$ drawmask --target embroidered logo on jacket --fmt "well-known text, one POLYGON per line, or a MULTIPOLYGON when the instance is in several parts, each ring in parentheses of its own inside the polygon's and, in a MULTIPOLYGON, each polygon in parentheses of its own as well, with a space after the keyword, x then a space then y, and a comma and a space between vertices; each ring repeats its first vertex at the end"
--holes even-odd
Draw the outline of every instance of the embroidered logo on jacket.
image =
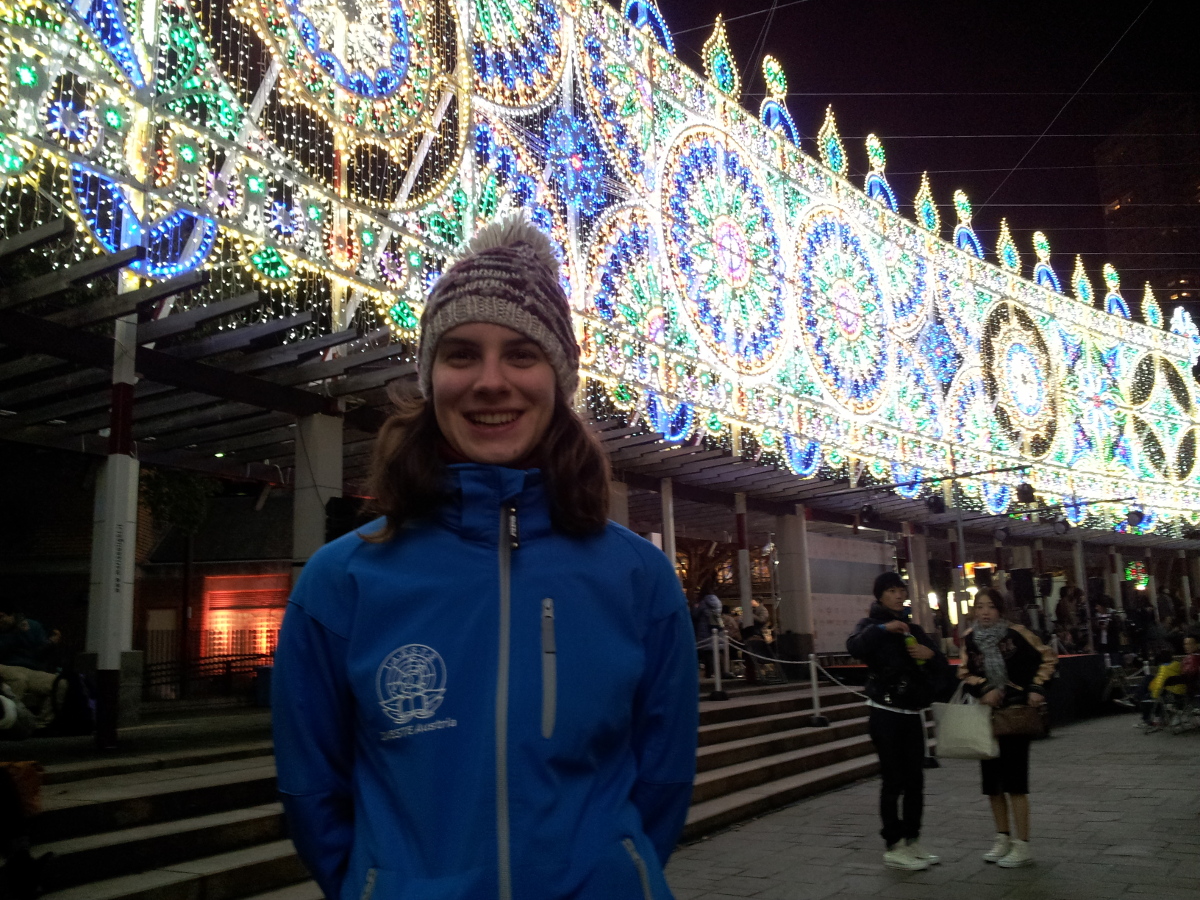
POLYGON ((431 647, 418 644, 409 644, 395 650, 380 664, 376 680, 378 700, 385 714, 397 725, 405 725, 411 721, 428 719, 434 716, 444 699, 447 675, 446 666, 441 656, 431 647))

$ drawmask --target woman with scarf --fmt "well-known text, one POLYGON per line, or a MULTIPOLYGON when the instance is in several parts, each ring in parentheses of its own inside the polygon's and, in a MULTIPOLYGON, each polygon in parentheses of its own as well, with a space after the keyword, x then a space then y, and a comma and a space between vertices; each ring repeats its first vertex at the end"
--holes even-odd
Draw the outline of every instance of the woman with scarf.
MULTIPOLYGON (((1028 629, 1005 620, 1006 605, 1002 594, 992 589, 984 589, 975 596, 975 625, 965 636, 964 659, 959 672, 967 691, 995 709, 1018 704, 1036 707, 1043 705, 1048 684, 1057 664, 1057 655, 1028 629)), ((1033 861, 1028 847, 1029 833, 1028 778, 1030 737, 1013 735, 998 737, 1000 756, 981 761, 982 792, 989 797, 996 826, 995 843, 983 858, 1007 869, 1031 865, 1033 861), (1017 835, 1013 838, 1009 823, 1009 805, 1012 809, 1012 826, 1017 835)))

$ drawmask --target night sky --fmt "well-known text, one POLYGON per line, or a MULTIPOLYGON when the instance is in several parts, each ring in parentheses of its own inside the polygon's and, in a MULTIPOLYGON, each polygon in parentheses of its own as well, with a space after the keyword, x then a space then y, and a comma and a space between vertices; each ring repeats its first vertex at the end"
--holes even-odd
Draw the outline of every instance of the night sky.
MULTIPOLYGON (((1068 284, 1075 254, 1081 252, 1094 284, 1101 286, 1100 269, 1108 257, 1094 153, 1103 136, 1118 131, 1149 104, 1197 99, 1197 53, 1195 28, 1182 23, 1195 0, 1139 0, 1128 2, 928 0, 780 0, 766 34, 767 15, 745 15, 772 8, 771 0, 660 0, 660 8, 675 38, 677 57, 700 71, 700 50, 718 13, 726 15, 729 39, 743 75, 744 105, 756 111, 762 95, 761 55, 770 52, 783 62, 789 80, 789 109, 805 140, 804 151, 816 156, 815 135, 831 103, 850 159, 851 180, 860 186, 867 166, 863 138, 872 131, 884 139, 888 177, 908 218, 923 169, 929 171, 935 198, 942 207, 943 236, 951 236, 955 218, 950 203, 955 188, 966 190, 974 207, 974 227, 992 259, 1000 218, 1006 215, 1029 274, 1033 260, 1031 233, 1039 228, 1048 234, 1059 279, 1068 284), (1062 109, 1050 132, 1034 148, 1034 141, 1062 109)), ((1122 270, 1124 295, 1135 309, 1146 279, 1155 285, 1168 316, 1173 305, 1164 294, 1155 256, 1140 258, 1141 272, 1122 270)))

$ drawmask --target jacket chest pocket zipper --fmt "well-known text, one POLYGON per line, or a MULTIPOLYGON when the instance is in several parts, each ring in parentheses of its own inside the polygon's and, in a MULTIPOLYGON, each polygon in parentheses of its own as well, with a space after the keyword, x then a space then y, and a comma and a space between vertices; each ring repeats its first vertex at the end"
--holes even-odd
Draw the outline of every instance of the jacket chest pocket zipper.
POLYGON ((642 889, 644 900, 654 900, 650 882, 648 869, 644 859, 638 851, 634 842, 631 838, 625 838, 622 843, 629 855, 637 871, 642 889))
POLYGON ((554 604, 552 599, 546 597, 542 602, 541 631, 542 657, 542 684, 543 688, 541 728, 543 738, 548 739, 552 736, 555 724, 557 700, 556 669, 556 651, 554 617, 554 604))
POLYGON ((362 892, 360 896, 360 900, 371 900, 374 893, 375 885, 377 877, 377 871, 374 867, 367 870, 366 878, 362 892))

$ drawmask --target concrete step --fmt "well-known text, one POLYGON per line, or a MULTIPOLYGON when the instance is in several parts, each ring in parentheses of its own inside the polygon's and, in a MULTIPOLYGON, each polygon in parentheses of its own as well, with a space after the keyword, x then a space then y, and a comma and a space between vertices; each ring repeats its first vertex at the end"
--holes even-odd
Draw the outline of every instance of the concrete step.
MULTIPOLYGON (((700 726, 698 746, 703 747, 719 743, 803 727, 811 726, 812 710, 808 709, 700 726)), ((864 716, 866 708, 860 701, 827 707, 822 705, 821 714, 831 722, 864 716)))
POLYGON ((31 822, 33 842, 45 843, 270 803, 276 801, 275 770, 273 757, 262 757, 205 764, 180 768, 114 775, 50 786, 43 790, 43 812, 31 822))
POLYGON ((62 784, 100 777, 133 773, 268 756, 273 755, 273 741, 264 740, 216 747, 165 752, 154 755, 80 761, 45 766, 44 785, 62 784))
POLYGON ((290 840, 280 840, 231 852, 124 876, 75 886, 44 895, 44 900, 236 900, 266 893, 307 880, 309 876, 297 856, 290 840))
POLYGON ((706 772, 742 763, 746 763, 866 734, 868 727, 868 717, 861 716, 834 723, 827 727, 802 727, 729 741, 700 748, 697 754, 697 772, 706 772))
MULTIPOLYGON (((811 691, 807 686, 763 695, 735 696, 726 701, 700 701, 700 725, 707 725, 812 709, 811 691)), ((820 704, 822 708, 852 703, 859 700, 858 696, 841 687, 821 687, 820 692, 820 704)))
POLYGON ((878 774, 879 767, 878 758, 873 754, 859 756, 750 787, 691 805, 681 840, 685 842, 695 841, 707 834, 747 820, 814 795, 878 774))
POLYGON ((286 834, 282 805, 277 802, 184 819, 72 838, 40 845, 33 849, 34 855, 51 852, 58 856, 48 875, 48 888, 56 889, 108 879, 208 856, 230 852, 249 846, 281 840, 286 834))
POLYGON ((869 737, 864 734, 824 742, 811 746, 737 763, 698 773, 693 785, 692 804, 699 803, 804 772, 814 770, 857 757, 875 753, 869 737))

